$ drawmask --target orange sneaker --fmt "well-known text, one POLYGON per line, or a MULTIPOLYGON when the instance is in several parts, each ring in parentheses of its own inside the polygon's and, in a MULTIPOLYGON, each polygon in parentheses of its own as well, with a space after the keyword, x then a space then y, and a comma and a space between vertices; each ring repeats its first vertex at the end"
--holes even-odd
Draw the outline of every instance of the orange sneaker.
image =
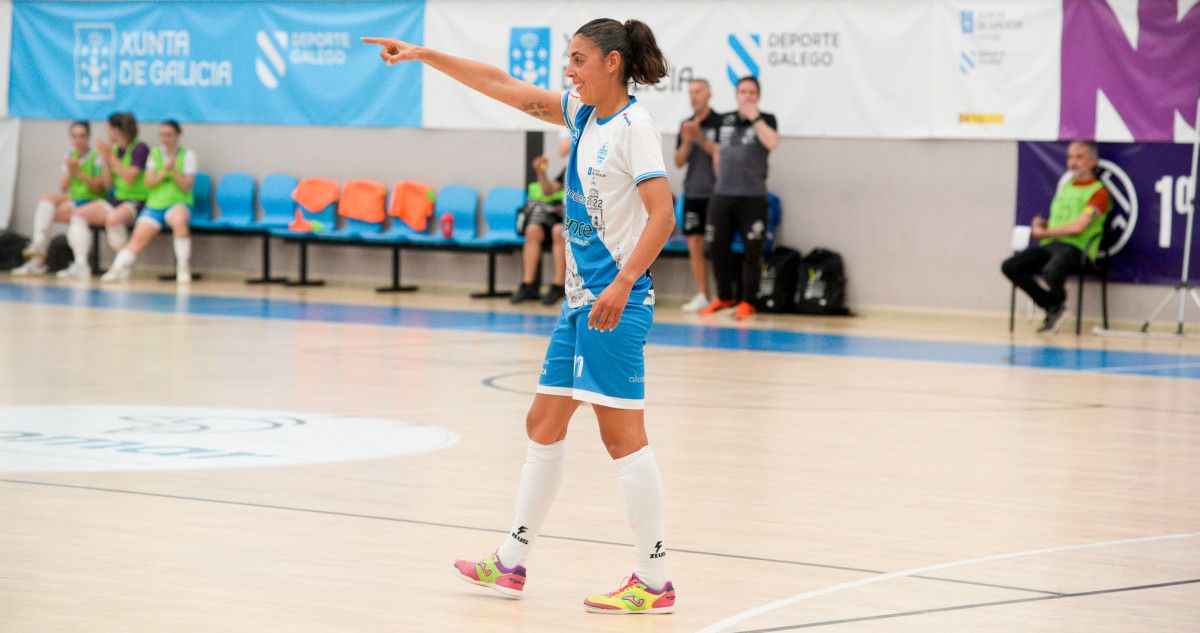
POLYGON ((713 300, 708 306, 699 311, 699 315, 704 316, 708 316, 714 314, 719 311, 735 306, 735 300, 723 300, 718 298, 713 300))
POLYGON ((755 307, 748 302, 743 301, 736 305, 735 319, 742 320, 749 318, 755 315, 757 311, 755 307))

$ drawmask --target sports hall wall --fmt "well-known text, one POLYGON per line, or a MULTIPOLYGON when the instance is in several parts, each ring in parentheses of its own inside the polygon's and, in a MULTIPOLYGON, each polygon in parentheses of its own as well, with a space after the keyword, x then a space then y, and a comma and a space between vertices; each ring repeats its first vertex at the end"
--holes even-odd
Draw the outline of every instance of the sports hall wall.
MULTIPOLYGON (((661 88, 637 92, 664 131, 664 153, 674 190, 682 180, 670 158, 676 125, 689 114, 685 79, 702 75, 713 83, 715 109, 731 110, 733 89, 729 78, 757 71, 763 85, 762 110, 777 114, 784 139, 771 157, 769 187, 784 200, 784 218, 777 241, 805 250, 820 246, 840 251, 848 265, 850 301, 857 306, 990 312, 1007 310, 1008 286, 999 273, 999 262, 1009 254, 1016 199, 1018 140, 1050 141, 1088 135, 1106 141, 1185 141, 1195 120, 1183 107, 1171 139, 1131 133, 1118 114, 1098 96, 1091 132, 1063 128, 1058 93, 1058 40, 1077 2, 930 2, 913 3, 748 2, 738 18, 705 21, 718 2, 605 3, 597 9, 608 16, 647 18, 676 68, 661 88), (904 38, 933 22, 936 41, 924 47, 904 38), (711 40, 705 55, 683 47, 692 40, 711 40), (771 15, 771 21, 754 23, 756 14, 771 15), (905 16, 903 6, 924 12, 905 16)), ((422 121, 417 126, 327 123, 192 122, 183 114, 184 144, 197 152, 205 172, 243 171, 259 177, 274 171, 333 178, 418 179, 440 186, 456 182, 480 188, 524 184, 525 129, 545 129, 547 150, 557 146, 557 134, 455 88, 435 73, 425 71, 420 82, 422 121)), ((529 42, 561 55, 561 40, 591 15, 589 3, 431 1, 421 4, 424 43, 503 66, 507 51, 529 42)), ((55 188, 69 117, 27 117, 21 120, 12 228, 27 232, 36 197, 55 188)), ((1186 42, 1200 42, 1200 10, 1193 1, 1142 3, 1115 0, 1101 5, 1134 42, 1166 3, 1186 42)), ((481 256, 409 251, 403 256, 406 280, 464 284, 483 283, 484 262, 481 256)), ((387 251, 316 246, 309 257, 314 275, 384 281, 390 267, 387 251)), ((251 273, 258 269, 257 241, 204 236, 193 249, 196 269, 251 273)), ((1110 295, 1115 318, 1140 319, 1164 292, 1161 286, 1121 284, 1110 295)), ((691 294, 687 261, 674 258, 654 265, 655 283, 665 294, 691 294)), ((388 103, 394 90, 408 98, 414 86, 407 76, 391 74, 356 99, 388 103)), ((273 265, 286 272, 296 264, 293 246, 275 247, 273 265)), ((549 72, 525 77, 557 90, 560 65, 548 64, 549 72)), ((520 262, 502 258, 501 283, 516 284, 520 262)), ((167 265, 169 245, 156 242, 143 261, 167 265)), ((153 139, 154 106, 137 112, 153 139)), ((1099 305, 1091 286, 1084 301, 1090 315, 1099 305)), ((299 98, 295 110, 308 117, 311 105, 299 98)), ((1200 73, 1182 78, 1200 85, 1200 73)))

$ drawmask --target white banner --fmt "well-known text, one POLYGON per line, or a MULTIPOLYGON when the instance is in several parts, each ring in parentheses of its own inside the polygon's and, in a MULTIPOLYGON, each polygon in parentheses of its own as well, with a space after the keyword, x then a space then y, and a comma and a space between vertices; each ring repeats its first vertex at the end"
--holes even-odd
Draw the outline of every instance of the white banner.
MULTIPOLYGON (((740 76, 757 75, 762 85, 761 109, 776 114, 783 135, 920 137, 928 134, 930 47, 911 35, 934 19, 933 3, 782 3, 759 0, 729 4, 711 0, 692 2, 562 2, 480 3, 467 0, 441 0, 426 5, 426 46, 490 63, 558 91, 571 85, 564 77, 566 45, 577 28, 598 15, 622 20, 634 17, 650 25, 671 66, 671 74, 657 86, 634 92, 664 132, 676 132, 679 122, 691 114, 686 94, 689 79, 707 78, 713 87, 713 108, 721 112, 735 109, 734 84, 740 76), (863 79, 885 77, 884 82, 863 79)), ((543 126, 528 116, 496 105, 429 68, 424 76, 424 124, 433 128, 535 129, 543 126)))
POLYGON ((0 230, 8 228, 12 215, 18 158, 20 130, 20 119, 14 119, 0 118, 0 230))
MULTIPOLYGON (((689 2, 474 2, 467 0, 431 0, 426 8, 426 46, 501 66, 512 74, 556 90, 570 85, 564 76, 566 46, 577 27, 597 16, 641 19, 651 26, 671 66, 671 75, 654 88, 638 88, 635 93, 664 132, 675 132, 680 121, 691 114, 686 93, 689 78, 708 78, 714 90, 713 109, 732 111, 736 78, 756 74, 762 85, 761 109, 776 114, 782 134, 792 136, 918 138, 939 137, 1056 138, 1058 71, 1057 36, 1061 29, 1061 8, 1048 3, 983 0, 979 2, 926 1, 886 3, 864 0, 783 3, 760 0, 739 1, 736 6, 712 0, 689 2)), ((429 68, 424 77, 424 124, 434 128, 536 129, 544 126, 526 115, 493 104, 429 68)))
POLYGON ((1009 0, 971 0, 938 3, 936 19, 931 22, 935 30, 930 39, 935 45, 930 85, 930 136, 945 138, 986 138, 1055 140, 1058 136, 1060 84, 1061 80, 1059 51, 1062 28, 1062 9, 1059 4, 1046 2, 1013 2, 1009 0))

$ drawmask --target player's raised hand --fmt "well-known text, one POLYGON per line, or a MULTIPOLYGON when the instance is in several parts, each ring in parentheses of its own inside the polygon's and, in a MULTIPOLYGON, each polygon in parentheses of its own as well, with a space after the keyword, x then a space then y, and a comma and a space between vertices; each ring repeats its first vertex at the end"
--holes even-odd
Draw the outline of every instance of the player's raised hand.
POLYGON ((368 44, 373 44, 381 46, 380 55, 382 60, 386 62, 389 66, 402 61, 418 61, 417 54, 419 50, 418 46, 394 38, 364 37, 360 40, 368 44))

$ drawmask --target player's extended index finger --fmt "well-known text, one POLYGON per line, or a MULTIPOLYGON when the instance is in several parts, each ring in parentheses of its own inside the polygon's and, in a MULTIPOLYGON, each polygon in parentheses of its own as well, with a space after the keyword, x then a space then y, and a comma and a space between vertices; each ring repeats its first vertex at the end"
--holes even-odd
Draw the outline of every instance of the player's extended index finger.
POLYGON ((363 42, 369 44, 386 45, 391 42, 391 38, 371 37, 363 37, 359 39, 363 42))

